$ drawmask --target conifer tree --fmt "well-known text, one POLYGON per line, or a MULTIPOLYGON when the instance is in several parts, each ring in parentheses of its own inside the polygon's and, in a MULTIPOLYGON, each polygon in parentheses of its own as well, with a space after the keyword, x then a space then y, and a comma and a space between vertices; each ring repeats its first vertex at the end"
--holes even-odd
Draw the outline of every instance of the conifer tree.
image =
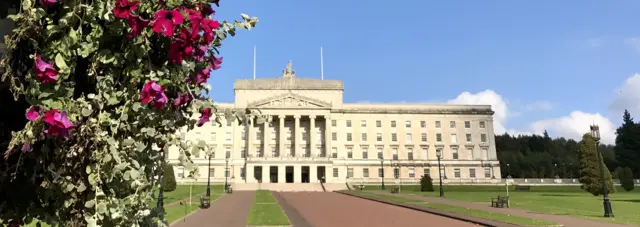
MULTIPOLYGON (((596 150, 596 141, 591 135, 585 134, 582 141, 580 142, 579 159, 580 163, 579 180, 582 185, 581 188, 596 196, 603 194, 602 185, 600 175, 600 163, 602 159, 598 159, 598 155, 600 155, 596 150)), ((614 191, 611 174, 606 166, 602 164, 604 171, 607 189, 609 193, 614 193, 614 191)))

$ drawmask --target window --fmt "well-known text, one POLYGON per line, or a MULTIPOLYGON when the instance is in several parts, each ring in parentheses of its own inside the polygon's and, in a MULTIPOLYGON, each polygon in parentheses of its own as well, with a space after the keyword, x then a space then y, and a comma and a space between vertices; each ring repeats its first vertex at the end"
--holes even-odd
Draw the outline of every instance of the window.
POLYGON ((290 131, 286 131, 286 139, 287 141, 291 141, 292 139, 292 132, 290 131))
POLYGON ((241 151, 241 158, 246 158, 247 151, 246 148, 242 148, 241 151))
POLYGON ((457 142, 457 134, 453 133, 452 135, 451 133, 451 142, 452 144, 456 144, 457 142))
POLYGON ((333 127, 336 127, 337 125, 337 120, 332 120, 332 123, 331 123, 333 127))
POLYGON ((378 177, 383 177, 384 172, 383 169, 384 168, 378 168, 378 177))
POLYGON ((377 153, 378 159, 383 159, 383 152, 382 148, 378 148, 377 153))
POLYGON ((231 120, 227 120, 226 123, 227 126, 230 127, 232 122, 231 120))
POLYGON ((420 121, 420 124, 421 128, 426 128, 426 121, 420 121))
POLYGON ((377 133, 376 136, 376 141, 378 142, 382 142, 382 133, 377 133))
POLYGON ((407 151, 408 160, 413 160, 413 150, 412 148, 408 148, 407 151))
POLYGON ((396 133, 392 133, 391 136, 392 142, 397 142, 397 134, 396 133))
POLYGON ((485 128, 486 126, 484 121, 480 121, 479 124, 479 128, 485 128))
POLYGON ((211 135, 211 141, 214 142, 217 140, 216 135, 216 133, 215 132, 211 132, 210 137, 211 135))
POLYGON ((473 148, 469 147, 468 149, 467 147, 467 156, 468 160, 473 160, 473 148))
POLYGON ((366 125, 366 120, 361 120, 361 127, 366 128, 367 124, 366 125))
POLYGON ((258 131, 256 132, 256 136, 255 140, 261 140, 262 136, 262 132, 258 131))
POLYGON ((484 142, 482 143, 487 142, 487 139, 486 134, 481 134, 481 142, 484 142))
POLYGON ((455 178, 459 178, 461 177, 460 170, 459 168, 455 168, 454 171, 454 176, 455 178))
POLYGON ((490 167, 485 167, 484 170, 484 177, 487 178, 491 178, 491 171, 490 167))
MULTIPOLYGON (((277 136, 275 131, 272 131, 270 137, 271 141, 275 142, 276 140, 276 138, 277 136)), ((318 137, 319 139, 319 136, 318 137)))
POLYGON ((231 140, 231 132, 226 132, 225 135, 225 140, 226 142, 230 142, 231 140))
POLYGON ((436 142, 442 142, 442 135, 439 133, 437 133, 436 136, 436 142))
POLYGON ((337 158, 337 148, 333 147, 335 148, 332 148, 331 152, 332 158, 337 158))
POLYGON ((307 141, 309 140, 309 134, 305 132, 302 132, 302 140, 306 142, 307 141))
POLYGON ((274 147, 271 151, 271 156, 274 157, 278 157, 278 150, 275 148, 274 147))
POLYGON ((193 154, 195 158, 199 158, 200 156, 200 149, 196 149, 193 154))
POLYGON ((452 157, 455 161, 456 160, 459 158, 458 149, 459 148, 452 148, 452 157))
POLYGON ((422 133, 421 136, 421 141, 423 142, 427 142, 427 134, 426 133, 422 133))
POLYGON ((231 158, 231 153, 230 149, 227 149, 225 152, 225 158, 227 159, 231 158))
POLYGON ((339 172, 338 168, 333 168, 333 176, 334 178, 338 178, 339 177, 339 173, 338 170, 339 172))
POLYGON ((423 174, 429 176, 430 176, 430 168, 424 168, 423 172, 424 170, 423 174))
POLYGON ((368 178, 369 176, 369 169, 368 168, 364 168, 363 171, 363 176, 364 178, 368 178))
POLYGON ((346 127, 350 128, 351 126, 351 120, 346 120, 346 127))
POLYGON ((353 168, 348 168, 347 171, 347 178, 353 178, 354 176, 353 172, 353 168))
POLYGON ((466 134, 466 142, 470 142, 468 143, 472 142, 472 135, 470 134, 466 134))
POLYGON ((415 176, 415 170, 414 168, 410 168, 409 167, 408 172, 410 178, 414 178, 415 176))
POLYGON ((412 143, 412 134, 410 133, 406 133, 406 143, 412 143))
POLYGON ((450 128, 456 128, 456 122, 454 121, 450 121, 450 128))
POLYGON ((470 121, 464 121, 464 125, 466 129, 470 129, 471 128, 471 124, 470 121))
POLYGON ((394 168, 394 178, 397 179, 398 179, 400 174, 399 169, 400 168, 394 168))
POLYGON ((364 159, 368 159, 368 148, 362 148, 362 158, 364 159))
POLYGON ((393 120, 391 122, 391 127, 394 128, 396 127, 396 122, 397 121, 393 120))
POLYGON ((347 133, 346 138, 348 142, 351 142, 352 140, 352 133, 347 133))
POLYGON ((240 174, 242 179, 246 178, 245 177, 245 167, 241 167, 240 171, 241 173, 240 174))
POLYGON ((476 175, 475 168, 470 168, 469 170, 469 174, 470 178, 476 178, 476 175))
POLYGON ((318 143, 322 143, 322 132, 318 132, 320 131, 316 132, 316 139, 318 143))
POLYGON ((406 120, 405 123, 405 127, 407 128, 411 128, 411 121, 410 120, 406 120))
POLYGON ((332 134, 332 141, 337 141, 337 134, 338 133, 334 132, 332 134))
POLYGON ((435 124, 435 128, 441 128, 441 126, 440 121, 436 121, 435 124))
POLYGON ((209 176, 211 177, 215 177, 215 168, 213 167, 209 169, 209 176))
POLYGON ((177 172, 178 179, 179 178, 184 178, 184 170, 183 168, 179 168, 177 172))
POLYGON ((381 126, 381 120, 377 120, 376 123, 376 127, 380 128, 381 126))
POLYGON ((489 158, 488 149, 486 148, 482 148, 483 161, 484 160, 488 160, 489 158))
POLYGON ((347 149, 347 158, 351 158, 349 159, 353 158, 353 148, 349 147, 347 149))
POLYGON ((398 160, 398 150, 397 148, 393 148, 392 152, 393 156, 393 160, 398 160))
POLYGON ((362 133, 361 136, 361 140, 362 142, 366 142, 367 140, 367 133, 362 133))

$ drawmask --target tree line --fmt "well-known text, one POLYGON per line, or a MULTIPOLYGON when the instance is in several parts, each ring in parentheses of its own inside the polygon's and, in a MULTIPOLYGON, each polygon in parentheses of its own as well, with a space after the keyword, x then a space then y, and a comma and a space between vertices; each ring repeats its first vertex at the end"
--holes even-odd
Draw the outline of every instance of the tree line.
MULTIPOLYGON (((580 144, 577 140, 562 138, 551 138, 546 131, 541 135, 513 135, 505 134, 496 136, 496 145, 498 157, 501 164, 501 173, 504 179, 508 176, 515 178, 578 178, 580 174, 580 163, 579 156, 580 144)), ((623 114, 623 123, 617 128, 615 144, 599 144, 598 151, 602 152, 603 162, 610 171, 615 179, 618 172, 623 172, 623 169, 628 168, 635 178, 640 178, 640 122, 634 122, 629 111, 625 110, 623 114)))

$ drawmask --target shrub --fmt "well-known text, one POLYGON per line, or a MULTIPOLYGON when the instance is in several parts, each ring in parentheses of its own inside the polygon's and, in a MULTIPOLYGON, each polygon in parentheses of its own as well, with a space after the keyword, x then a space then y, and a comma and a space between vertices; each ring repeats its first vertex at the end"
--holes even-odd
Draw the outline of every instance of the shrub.
POLYGON ((433 183, 432 178, 428 175, 424 174, 426 175, 423 175, 420 181, 420 190, 424 192, 430 192, 434 191, 433 183))
POLYGON ((633 174, 632 170, 628 167, 625 167, 619 170, 621 171, 619 172, 618 173, 619 178, 622 188, 627 191, 631 191, 634 189, 633 174))
POLYGON ((614 189, 611 174, 610 172, 604 163, 598 163, 602 158, 598 159, 599 154, 596 150, 596 141, 591 135, 585 134, 580 144, 579 156, 580 166, 579 174, 580 176, 579 180, 582 185, 581 187, 595 196, 601 195, 603 194, 602 183, 600 176, 600 164, 604 169, 606 186, 609 193, 615 193, 614 189))
POLYGON ((175 190, 177 188, 173 165, 169 164, 164 164, 163 179, 163 191, 166 192, 170 192, 175 190))

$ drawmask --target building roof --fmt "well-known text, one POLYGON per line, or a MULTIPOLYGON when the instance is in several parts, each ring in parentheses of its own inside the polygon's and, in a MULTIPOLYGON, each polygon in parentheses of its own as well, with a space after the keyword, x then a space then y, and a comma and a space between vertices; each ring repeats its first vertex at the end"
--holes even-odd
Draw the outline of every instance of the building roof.
POLYGON ((292 70, 291 65, 292 65, 290 61, 282 72, 282 76, 278 78, 268 78, 248 80, 237 80, 234 84, 234 89, 239 90, 343 90, 344 86, 342 82, 338 80, 327 80, 311 78, 297 78, 295 74, 295 70, 292 70))

